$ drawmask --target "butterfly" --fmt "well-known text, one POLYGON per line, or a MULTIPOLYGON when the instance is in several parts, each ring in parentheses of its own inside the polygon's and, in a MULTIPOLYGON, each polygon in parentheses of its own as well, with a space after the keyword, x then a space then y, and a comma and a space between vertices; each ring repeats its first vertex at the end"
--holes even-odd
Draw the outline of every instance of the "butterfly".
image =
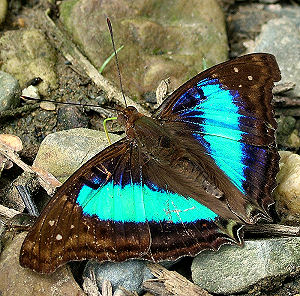
POLYGON ((25 238, 20 253, 20 265, 42 273, 50 273, 65 263, 73 260, 94 259, 101 261, 123 261, 133 257, 154 261, 174 260, 184 256, 193 256, 205 249, 217 250, 223 244, 243 244, 242 228, 246 224, 254 224, 261 218, 271 221, 269 208, 273 201, 271 195, 275 185, 279 157, 276 147, 274 134, 276 127, 271 101, 273 83, 280 80, 280 71, 273 55, 261 53, 243 56, 217 65, 197 75, 174 91, 162 104, 152 117, 145 116, 130 106, 118 113, 118 122, 125 127, 126 136, 97 154, 72 175, 60 188, 47 205, 25 238))

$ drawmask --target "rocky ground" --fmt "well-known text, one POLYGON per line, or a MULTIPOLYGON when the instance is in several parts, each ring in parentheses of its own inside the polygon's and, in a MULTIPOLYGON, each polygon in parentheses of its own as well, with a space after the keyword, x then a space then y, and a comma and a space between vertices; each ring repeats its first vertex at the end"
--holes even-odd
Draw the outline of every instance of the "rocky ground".
MULTIPOLYGON (((300 216, 300 137, 300 4, 295 1, 236 1, 232 0, 170 1, 94 1, 76 0, 50 1, 42 0, 15 1, 0 0, 0 133, 18 136, 23 147, 18 153, 21 161, 53 174, 61 183, 83 163, 108 145, 103 129, 103 119, 117 115, 110 108, 123 105, 116 66, 113 59, 105 67, 100 76, 98 70, 112 53, 111 42, 105 19, 108 15, 113 23, 116 47, 125 46, 118 52, 125 93, 144 112, 152 112, 157 106, 156 90, 161 81, 168 79, 166 92, 170 92, 203 69, 203 58, 208 67, 237 56, 252 52, 268 52, 275 55, 282 73, 282 82, 275 90, 275 113, 278 124, 277 142, 281 157, 280 172, 277 177, 278 185, 275 194, 278 222, 285 225, 299 226, 300 216), (102 108, 30 102, 19 99, 22 92, 28 96, 61 102, 69 102, 96 105, 102 108)), ((24 215, 14 215, 24 211, 24 205, 15 188, 16 184, 27 185, 40 210, 49 197, 37 184, 36 178, 27 175, 17 165, 11 166, 1 157, 0 200, 0 243, 0 295, 96 295, 103 288, 109 294, 111 282, 114 295, 135 295, 120 289, 121 286, 144 295, 147 288, 142 286, 143 281, 153 277, 145 262, 136 260, 120 264, 90 262, 86 264, 71 264, 72 269, 64 267, 50 276, 43 276, 22 268, 18 265, 18 253, 25 234, 21 230, 28 221, 24 215)), ((243 249, 224 247, 219 253, 203 252, 194 259, 185 259, 171 267, 213 295, 300 295, 300 237, 284 237, 254 239, 249 237, 243 249)), ((109 122, 108 126, 114 142, 122 135, 122 129, 114 122, 109 122)), ((172 276, 162 272, 165 277, 172 276)))

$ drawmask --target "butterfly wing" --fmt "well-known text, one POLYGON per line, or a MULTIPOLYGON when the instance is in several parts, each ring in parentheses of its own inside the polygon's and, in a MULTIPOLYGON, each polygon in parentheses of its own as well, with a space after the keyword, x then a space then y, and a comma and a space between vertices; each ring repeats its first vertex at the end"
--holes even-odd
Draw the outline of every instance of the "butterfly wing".
MULTIPOLYGON (((93 258, 103 261, 121 261, 131 258, 142 258, 156 261, 166 259, 175 259, 183 255, 194 255, 205 248, 217 249, 221 244, 232 242, 240 243, 240 238, 227 231, 227 222, 212 211, 192 198, 188 198, 167 190, 168 185, 158 186, 157 175, 159 171, 163 180, 175 172, 159 166, 154 160, 150 161, 148 156, 141 152, 138 146, 132 141, 125 138, 107 148, 94 157, 70 177, 58 191, 48 204, 26 237, 22 246, 20 256, 20 264, 41 273, 53 272, 57 267, 71 260, 81 260, 93 258)), ((241 226, 235 223, 234 227, 238 230, 241 226)))
POLYGON ((115 196, 119 196, 111 182, 124 181, 124 177, 131 178, 130 174, 123 172, 128 169, 128 158, 130 154, 130 146, 125 139, 114 144, 101 152, 88 162, 79 170, 72 175, 57 192, 47 205, 26 237, 21 249, 20 260, 21 265, 42 273, 52 272, 60 265, 71 260, 80 260, 86 258, 98 258, 102 260, 113 260, 116 256, 120 256, 120 261, 124 253, 123 259, 132 256, 142 255, 149 248, 149 232, 146 226, 132 223, 125 225, 119 222, 115 222, 115 218, 118 217, 119 201, 115 196), (97 212, 102 214, 101 220, 97 216, 97 212), (101 199, 102 195, 106 198, 101 199))
POLYGON ((177 133, 179 142, 183 145, 190 146, 194 153, 201 163, 204 157, 209 157, 215 164, 213 168, 208 167, 223 190, 235 186, 239 192, 225 194, 224 200, 232 210, 247 223, 254 223, 260 215, 268 219, 268 208, 273 203, 271 193, 275 186, 275 177, 278 171, 278 154, 276 150, 274 133, 276 128, 276 122, 273 116, 272 99, 272 89, 274 82, 280 80, 280 71, 273 55, 267 54, 250 54, 215 66, 199 74, 173 92, 158 109, 156 115, 166 129, 177 133), (231 184, 221 185, 226 179, 230 180, 231 184))

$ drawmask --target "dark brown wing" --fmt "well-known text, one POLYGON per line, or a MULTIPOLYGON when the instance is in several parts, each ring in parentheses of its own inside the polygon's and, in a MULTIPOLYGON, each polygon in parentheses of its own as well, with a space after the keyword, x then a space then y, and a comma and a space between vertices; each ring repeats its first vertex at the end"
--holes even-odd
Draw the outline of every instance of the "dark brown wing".
MULTIPOLYGON (((110 182, 117 182, 122 174, 126 174, 126 170, 130 171, 128 165, 130 161, 131 145, 128 140, 123 139, 102 151, 84 165, 65 182, 45 208, 25 239, 20 254, 20 264, 24 267, 28 267, 40 273, 47 273, 52 272, 59 266, 71 260, 81 260, 91 258, 95 258, 101 261, 110 260, 120 261, 133 257, 140 257, 149 250, 150 236, 148 226, 144 224, 128 223, 126 224, 114 221, 113 218, 104 220, 99 219, 96 214, 90 214, 85 209, 96 200, 101 199, 102 195, 99 191, 110 182), (78 197, 81 190, 87 187, 92 188, 95 192, 86 196, 86 200, 79 201, 78 197)), ((104 211, 100 207, 97 211, 104 211)))

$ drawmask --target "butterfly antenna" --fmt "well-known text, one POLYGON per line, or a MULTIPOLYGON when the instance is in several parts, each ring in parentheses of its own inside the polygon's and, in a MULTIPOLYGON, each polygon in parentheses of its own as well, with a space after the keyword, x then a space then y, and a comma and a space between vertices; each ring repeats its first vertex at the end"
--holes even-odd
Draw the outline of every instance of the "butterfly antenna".
POLYGON ((120 85, 121 90, 122 94, 125 104, 126 108, 127 106, 127 104, 123 89, 122 81, 121 76, 119 65, 118 61, 117 52, 115 48, 115 44, 114 42, 112 26, 109 18, 107 18, 107 22, 111 37, 112 44, 115 56, 116 62, 118 73, 120 85))
MULTIPOLYGON (((55 104, 68 105, 76 106, 87 107, 102 108, 104 107, 90 104, 86 104, 66 102, 59 102, 52 100, 44 99, 34 98, 22 95, 20 97, 24 99, 25 100, 30 100, 42 102, 50 102, 55 104)), ((121 110, 118 108, 114 108, 106 106, 105 109, 107 109, 119 112, 121 110)))

